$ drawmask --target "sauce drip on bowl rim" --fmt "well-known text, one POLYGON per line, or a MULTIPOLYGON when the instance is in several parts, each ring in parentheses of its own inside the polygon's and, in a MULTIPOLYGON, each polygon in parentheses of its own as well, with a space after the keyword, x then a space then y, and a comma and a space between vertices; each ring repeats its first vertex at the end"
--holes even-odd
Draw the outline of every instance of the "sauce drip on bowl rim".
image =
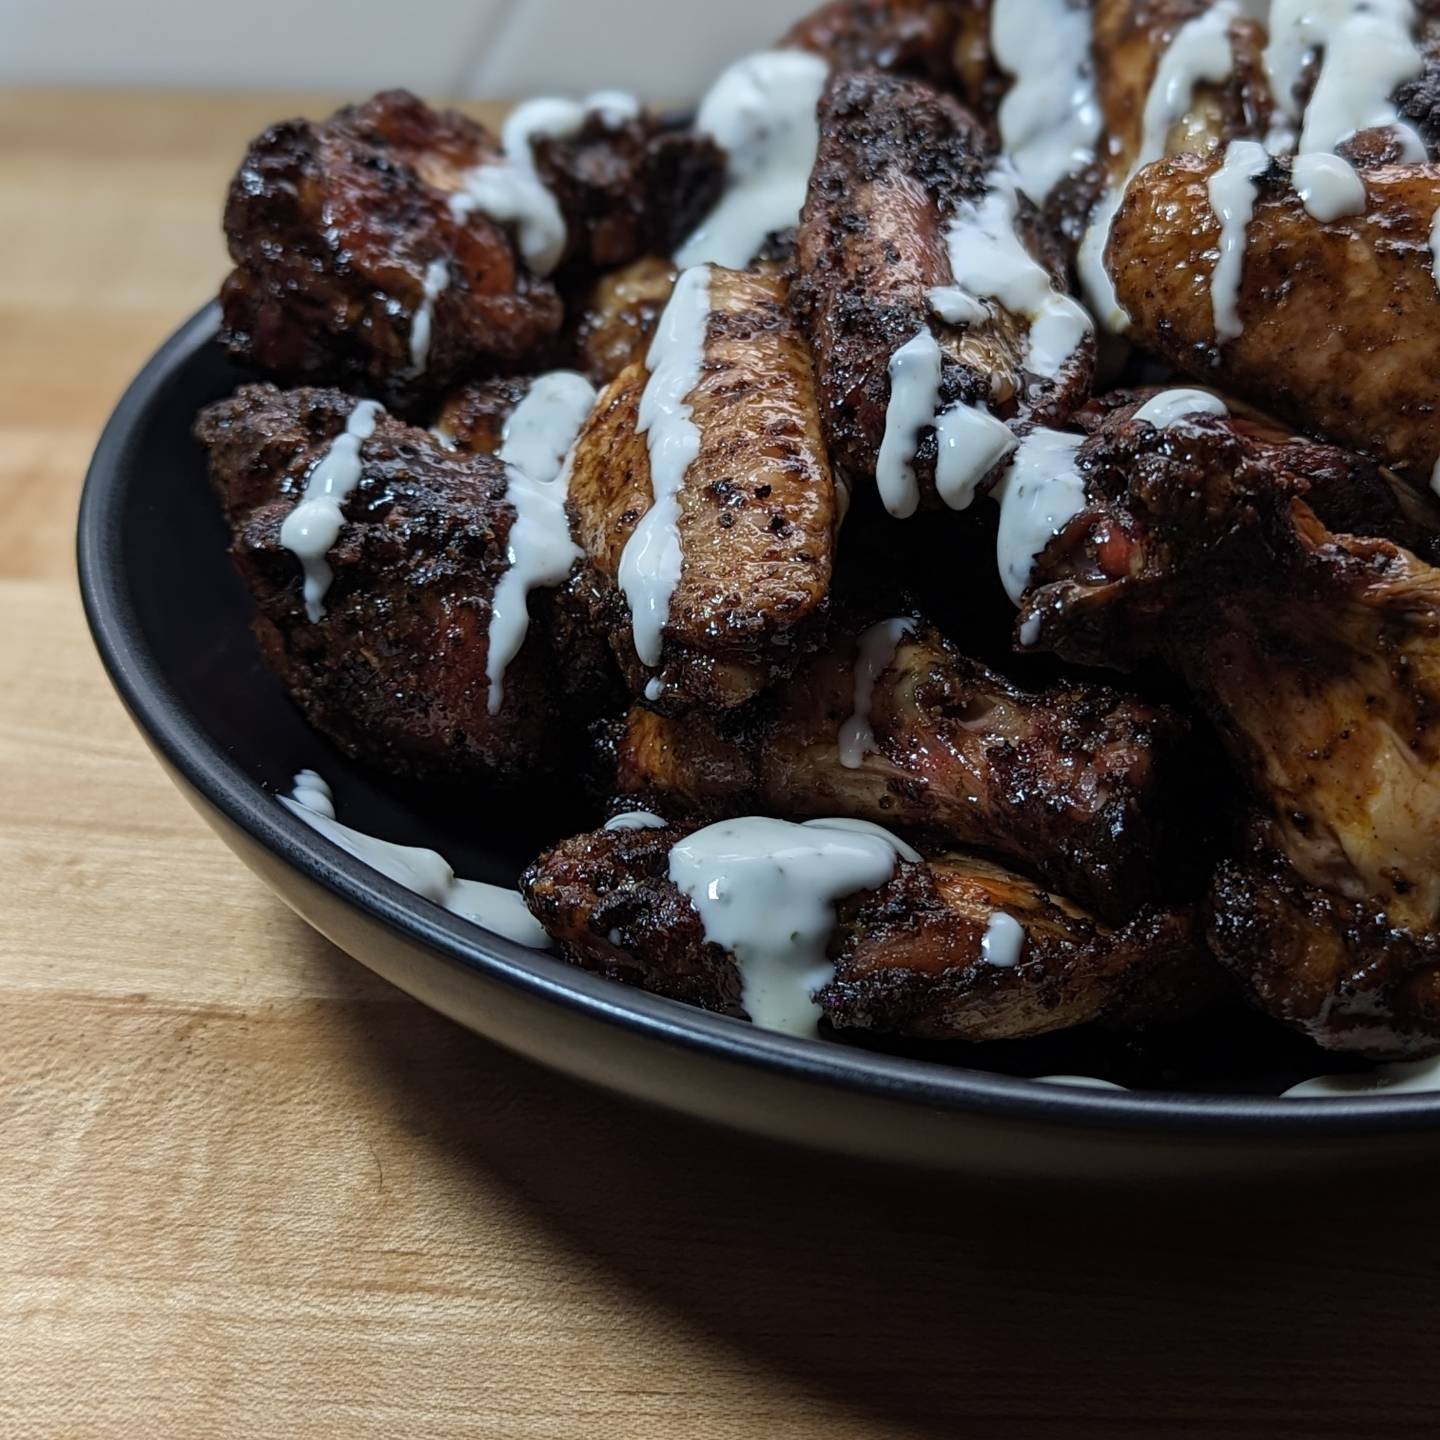
POLYGON ((439 853, 426 848, 405 846, 374 837, 337 822, 331 787, 316 771, 304 769, 295 776, 291 795, 276 797, 287 810, 340 848, 398 884, 454 914, 530 949, 549 949, 550 939, 526 907, 517 890, 457 877, 449 863, 439 853))

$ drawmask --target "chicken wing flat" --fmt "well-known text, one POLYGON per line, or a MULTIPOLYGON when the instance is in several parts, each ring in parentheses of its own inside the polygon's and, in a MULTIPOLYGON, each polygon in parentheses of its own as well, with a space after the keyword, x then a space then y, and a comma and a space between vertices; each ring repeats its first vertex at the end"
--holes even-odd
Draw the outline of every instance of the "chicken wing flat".
MULTIPOLYGON (((1409 932, 1415 944, 1393 950, 1393 963, 1404 968, 1406 953, 1428 953, 1440 912, 1440 882, 1433 861, 1440 838, 1440 572, 1388 538, 1334 532, 1316 511, 1327 506, 1324 485, 1310 492, 1305 474, 1278 469, 1275 452, 1247 441, 1222 417, 1202 416, 1164 431, 1119 412, 1080 451, 1090 503, 1044 552, 1022 618, 1037 641, 1074 660, 1157 654, 1182 677, 1215 726, 1261 811, 1254 831, 1257 854, 1284 859, 1291 888, 1252 898, 1250 919, 1223 919, 1240 891, 1234 884, 1217 890, 1217 951, 1271 1012, 1305 1024, 1319 1042, 1392 1054, 1414 1040, 1364 1038, 1343 1011, 1361 970, 1393 964, 1365 947, 1396 928, 1409 932), (1284 1000, 1274 964, 1257 971, 1264 946, 1254 937, 1303 918, 1307 927, 1282 953, 1301 967, 1290 973, 1298 998, 1284 1000), (1327 1005, 1314 1000, 1329 976, 1339 986, 1327 1005), (1310 903, 1295 887, 1311 888, 1330 901, 1310 903)), ((1325 451, 1301 445, 1290 458, 1325 451)))
MULTIPOLYGON (((230 190, 224 222, 235 269, 222 290, 226 342, 240 360, 285 381, 335 381, 401 405, 421 392, 445 387, 480 365, 539 366, 562 326, 563 306, 554 285, 525 262, 518 230, 489 217, 481 207, 452 205, 476 167, 507 164, 498 141, 481 126, 454 111, 434 111, 406 91, 390 91, 321 122, 293 120, 275 126, 253 141, 230 190)), ((723 158, 708 139, 660 130, 651 120, 590 117, 576 135, 538 137, 531 146, 534 169, 564 221, 565 243, 555 262, 582 269, 622 264, 671 238, 672 228, 705 209, 723 177, 723 158)))
POLYGON ((427 433, 380 412, 358 455, 359 481, 343 502, 342 523, 324 561, 332 575, 323 595, 323 615, 313 621, 302 581, 302 563, 281 538, 286 519, 297 509, 308 476, 333 450, 357 410, 355 399, 338 391, 250 385, 200 413, 195 435, 209 450, 211 475, 232 530, 232 556, 258 607, 255 628, 263 654, 310 722, 347 753, 393 774, 466 780, 523 771, 552 756, 559 731, 557 693, 547 648, 531 638, 506 669, 504 705, 489 714, 487 667, 492 596, 506 565, 507 539, 515 519, 504 465, 490 457, 453 454, 427 433))
POLYGON ((782 39, 779 45, 809 50, 825 58, 836 72, 869 69, 917 76, 942 86, 952 81, 963 12, 974 7, 952 0, 831 0, 795 23, 782 39))
POLYGON ((1217 340, 1211 290, 1220 229, 1207 189, 1221 160, 1183 155, 1148 167, 1132 182, 1111 233, 1107 262, 1136 340, 1190 374, 1236 393, 1296 425, 1389 464, 1415 485, 1426 485, 1440 456, 1440 416, 1432 378, 1440 364, 1440 298, 1430 246, 1431 223, 1440 203, 1440 168, 1430 165, 1384 166, 1363 171, 1366 211, 1326 223, 1314 219, 1295 192, 1289 160, 1275 160, 1255 182, 1254 214, 1248 225, 1236 309, 1243 331, 1222 344, 1217 340))
MULTIPOLYGON (((792 305, 813 347, 826 438, 838 474, 854 487, 873 484, 886 435, 895 357, 908 343, 938 341, 940 354, 934 413, 958 403, 978 407, 1013 425, 1062 420, 1087 397, 1095 345, 1082 316, 1073 349, 1042 362, 1031 351, 1041 327, 994 296, 960 296, 962 310, 949 310, 937 296, 955 293, 959 280, 952 261, 951 228, 967 216, 982 254, 1007 246, 1012 259, 1028 256, 1039 266, 1040 290, 1063 289, 1064 258, 1027 199, 1010 191, 1008 205, 994 187, 1007 184, 981 125, 955 101, 922 83, 868 71, 836 75, 820 101, 820 146, 798 235, 792 305), (967 320, 942 320, 941 313, 969 315, 967 320)), ((938 442, 934 424, 921 423, 907 463, 922 494, 935 495, 938 442)))
POLYGON ((1164 782, 1185 727, 1177 715, 1099 686, 1066 684, 1038 693, 1025 692, 966 656, 931 626, 898 620, 843 637, 777 688, 764 713, 729 722, 697 713, 669 719, 637 706, 609 741, 618 792, 672 812, 679 808, 714 814, 751 809, 797 818, 845 813, 898 829, 933 847, 965 846, 987 849, 1031 869, 1046 882, 1107 917, 1127 917, 1155 894, 1164 861, 1164 782))
MULTIPOLYGON (((1192 923, 1183 916, 1151 916, 1115 935, 1079 909, 981 858, 954 854, 926 863, 900 863, 891 882, 840 901, 829 950, 836 974, 813 997, 834 1027, 919 1038, 975 1041, 1022 1038, 1085 1024, 1173 987, 1149 984, 1153 973, 1180 976, 1199 952, 1192 923)), ((670 851, 690 827, 604 829, 563 841, 537 860, 520 879, 525 902, 572 964, 704 1008, 746 1018, 735 953, 707 939, 702 917, 670 877, 670 851)))
POLYGON ((653 502, 650 437, 640 429, 640 403, 651 377, 641 365, 630 366, 605 390, 576 446, 569 493, 575 533, 590 563, 573 590, 606 633, 631 690, 671 707, 697 703, 727 709, 754 697, 774 675, 786 672, 819 641, 828 603, 838 516, 834 483, 821 437, 809 355, 786 310, 783 282, 772 276, 713 268, 709 275, 699 380, 685 397, 699 450, 684 472, 674 520, 680 562, 661 633, 663 644, 659 664, 643 664, 637 652, 633 615, 621 584, 627 547, 653 502))

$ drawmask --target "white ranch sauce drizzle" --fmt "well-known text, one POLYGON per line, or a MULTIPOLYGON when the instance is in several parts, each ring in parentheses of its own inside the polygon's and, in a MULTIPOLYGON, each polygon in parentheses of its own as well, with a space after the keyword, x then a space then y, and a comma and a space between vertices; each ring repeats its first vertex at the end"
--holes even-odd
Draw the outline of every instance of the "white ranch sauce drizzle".
POLYGON ((336 821, 331 787, 315 771, 305 770, 294 777, 292 795, 278 797, 284 807, 340 848, 407 889, 465 919, 526 947, 550 949, 550 940, 515 890, 477 881, 458 879, 449 863, 434 850, 399 845, 364 834, 336 821))
POLYGON ((1437 209, 1432 219, 1429 235, 1429 244, 1432 260, 1432 272, 1438 288, 1440 285, 1440 209, 1437 209))
POLYGON ((710 309, 710 269, 702 264, 683 272, 660 319, 646 359, 649 377, 639 403, 638 430, 648 438, 652 503, 623 547, 616 579, 630 606, 636 654, 643 664, 655 667, 660 661, 671 598, 681 575, 682 558, 679 528, 679 495, 688 471, 699 454, 701 439, 688 399, 701 379, 710 309))
POLYGON ((1092 312, 1104 327, 1121 334, 1130 324, 1104 263, 1104 252, 1113 222, 1129 182, 1139 170, 1164 154, 1170 128, 1191 108, 1196 87, 1201 83, 1220 84, 1229 78, 1234 64, 1228 32, 1231 22, 1241 14, 1236 0, 1219 0, 1210 9, 1183 25, 1162 55, 1145 101, 1140 144, 1134 162, 1122 182, 1111 187, 1097 204, 1079 248, 1077 264, 1083 291, 1092 312))
POLYGON ((449 284, 449 267, 445 261, 437 259, 430 262, 424 274, 422 289, 422 301, 412 320, 410 336, 410 365, 406 373, 407 378, 419 377, 427 367, 433 328, 433 314, 435 303, 449 284))
POLYGON ((462 221, 477 209, 500 223, 515 223, 520 252, 529 268, 538 276, 549 276, 562 259, 568 239, 566 223, 557 202, 536 171, 532 143, 535 138, 570 138, 582 129, 588 117, 596 114, 607 127, 616 128, 641 113, 637 100, 619 92, 599 92, 584 102, 551 98, 533 99, 512 112, 502 129, 502 159, 483 163, 467 172, 448 205, 454 218, 462 221))
POLYGON ((1347 216, 1364 214, 1367 204, 1367 193, 1362 179, 1350 164, 1340 156, 1325 152, 1312 152, 1298 155, 1293 159, 1291 175, 1292 183, 1306 211, 1320 223, 1329 223, 1347 216))
POLYGON ((504 426, 498 457, 507 467, 506 499, 516 513, 507 541, 507 566, 494 590, 488 633, 487 666, 489 714, 497 714, 503 705, 505 670, 523 646, 529 627, 528 597, 532 589, 560 585, 582 553, 571 537, 565 506, 568 487, 567 457, 594 405, 596 393, 589 381, 574 372, 556 371, 537 377, 504 426))
POLYGON ((1208 179, 1207 190, 1210 205, 1220 223, 1219 253, 1211 278, 1211 299, 1216 342, 1222 345, 1242 335, 1244 327, 1238 309, 1248 226, 1253 213, 1257 191, 1254 182, 1271 164, 1270 156, 1258 141, 1236 139, 1227 146, 1222 164, 1208 179))
POLYGON ((1017 447, 1018 441, 1007 425, 990 414, 984 407, 956 401, 935 418, 937 436, 936 491, 948 508, 959 511, 967 509, 972 502, 978 485, 990 471, 1017 447))
POLYGON ((934 424, 941 380, 942 362, 940 347, 927 326, 893 353, 888 368, 891 386, 885 417, 885 425, 876 465, 877 490, 886 509, 894 518, 910 518, 918 507, 919 491, 913 463, 922 431, 934 424))
POLYGON ((997 563, 1002 583, 1012 601, 1019 606, 1033 571, 1034 560, 1054 536, 1085 506, 1085 486, 1075 466, 1075 456, 1085 437, 1038 427, 1021 441, 997 493, 1001 508, 997 539, 997 563))
POLYGON ((1413 129, 1401 122, 1390 97, 1398 85, 1419 75, 1424 62, 1414 39, 1416 19, 1412 0, 1273 0, 1268 17, 1269 41, 1263 58, 1278 110, 1267 144, 1274 154, 1298 147, 1301 153, 1332 151, 1361 129, 1390 128, 1396 132, 1406 161, 1424 161, 1425 146, 1413 129), (1322 53, 1319 72, 1302 117, 1296 93, 1316 52, 1322 53))
POLYGON ((717 205, 674 254, 682 269, 707 262, 741 270, 751 262, 772 233, 795 225, 803 207, 818 148, 817 106, 829 75, 828 65, 817 56, 797 49, 758 53, 740 60, 722 74, 701 103, 696 120, 697 131, 714 139, 727 154, 727 186, 717 205))
POLYGON ((1376 1065, 1370 1071, 1316 1077, 1299 1083, 1282 1092, 1282 1098, 1348 1098, 1365 1094, 1425 1093, 1440 1090, 1440 1057, 1414 1062, 1395 1062, 1376 1065))
POLYGON ((360 401, 350 413, 345 427, 308 475, 301 500, 283 522, 280 533, 281 544, 299 559, 304 573, 303 591, 307 617, 314 624, 325 616, 323 601, 334 575, 326 558, 344 526, 343 504, 362 477, 361 448, 373 434, 382 408, 376 401, 360 401))
POLYGON ((995 911, 989 918, 981 943, 981 953, 983 961, 994 967, 1008 969, 1018 966, 1026 936, 1023 926, 1012 916, 1002 911, 995 911))
POLYGON ((1146 421, 1157 429, 1163 430, 1171 427, 1187 416, 1201 414, 1228 417, 1228 408, 1221 398, 1207 391, 1190 388, 1176 388, 1159 392, 1146 401, 1134 412, 1133 419, 1146 421))
POLYGON ((689 898, 700 917, 706 939, 732 953, 741 981, 741 1000, 754 1025, 793 1034, 814 1034, 821 1012, 812 997, 835 973, 825 953, 836 922, 835 903, 844 897, 884 885, 894 876, 901 862, 920 859, 912 849, 877 826, 855 821, 817 820, 799 824, 762 817, 744 817, 705 827, 676 844, 669 853, 668 878, 689 898))
POLYGON ((657 829, 666 828, 668 821, 649 811, 639 810, 619 814, 606 821, 603 828, 608 831, 616 831, 636 829, 657 829))
POLYGON ((876 739, 870 722, 875 687, 879 678, 893 661, 901 640, 914 631, 915 621, 909 617, 897 617, 870 626, 860 635, 857 646, 857 656, 853 669, 853 695, 852 712, 838 732, 838 758, 843 767, 857 770, 874 747, 876 739))
MULTIPOLYGON (((1004 162, 989 175, 986 193, 980 201, 963 201, 947 225, 946 238, 955 291, 971 302, 994 300, 1012 313, 1030 322, 1024 365, 1044 378, 1055 379, 1093 327, 1090 316, 1078 302, 1057 288, 1051 275, 1026 249, 1016 230, 1018 195, 1014 173, 1004 162)), ((954 302, 947 286, 930 292, 931 303, 941 312, 954 302)))
POLYGON ((1014 79, 998 109, 1000 143, 1013 162, 1023 190, 1039 204, 1059 180, 1088 166, 1101 130, 1101 114, 1095 90, 1091 45, 1092 14, 1088 4, 1073 5, 1064 0, 993 0, 990 29, 991 50, 999 68, 1014 79))

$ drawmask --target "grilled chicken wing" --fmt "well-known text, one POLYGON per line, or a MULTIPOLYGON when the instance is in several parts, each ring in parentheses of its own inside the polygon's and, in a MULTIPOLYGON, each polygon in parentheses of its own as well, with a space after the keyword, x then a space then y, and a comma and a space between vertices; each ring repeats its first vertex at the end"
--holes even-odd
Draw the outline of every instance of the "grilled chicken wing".
POLYGON ((1366 213, 1323 224, 1308 213, 1292 186, 1289 160, 1275 160, 1256 182, 1255 214, 1248 225, 1238 301, 1242 334, 1218 344, 1210 290, 1220 227, 1206 190, 1220 160, 1185 156, 1150 166, 1135 179, 1116 218, 1107 255, 1120 301, 1131 316, 1134 338, 1186 371, 1237 393, 1279 416, 1392 466, 1417 486, 1426 484, 1440 455, 1440 415, 1432 377, 1440 366, 1440 298, 1430 246, 1431 223, 1440 203, 1440 170, 1433 166, 1385 166, 1365 171, 1366 213))
MULTIPOLYGON (((924 864, 900 863, 890 883, 840 901, 829 950, 836 974, 814 997, 835 1028, 935 1039, 988 1040, 1021 1038, 1084 1024, 1124 1007, 1138 1019, 1137 1002, 1170 1011, 1176 990, 1190 992, 1198 946, 1192 924, 1183 916, 1151 916, 1115 934, 1072 905, 978 857, 950 854, 924 864)), ((567 958, 582 967, 669 997, 744 1018, 741 976, 732 952, 708 940, 700 915, 669 877, 670 850, 690 829, 669 827, 599 830, 562 842, 537 860, 520 879, 524 900, 567 958)))
MULTIPOLYGON (((1251 874, 1249 900, 1232 874, 1216 888, 1215 949, 1265 1007, 1330 1046, 1391 1055, 1440 1047, 1440 1028, 1416 1035, 1402 1014, 1385 1035, 1383 995, 1410 983, 1416 956, 1430 956, 1440 915, 1440 726, 1440 572, 1391 540, 1329 529, 1319 512, 1339 510, 1323 472, 1312 490, 1303 458, 1332 455, 1325 446, 1262 447, 1237 434, 1234 422, 1206 415, 1161 432, 1121 411, 1106 422, 1079 452, 1089 504, 1042 554, 1022 618, 1037 642, 1081 662, 1157 654, 1183 678, 1213 722, 1261 809, 1255 828, 1256 852, 1285 861, 1287 880, 1251 874), (1291 937, 1271 962, 1263 952, 1288 926, 1291 937), (1403 929, 1413 943, 1397 947, 1380 937, 1403 929)), ((1342 497, 1350 520, 1367 521, 1352 495, 1342 497)))
MULTIPOLYGON (((281 379, 341 382, 398 404, 451 383, 478 365, 539 363, 561 328, 564 310, 555 287, 523 261, 520 232, 474 207, 457 211, 451 204, 477 166, 506 164, 499 143, 482 126, 452 111, 434 111, 404 91, 391 91, 320 122, 293 120, 274 126, 253 142, 230 190, 224 223, 235 268, 222 290, 226 342, 239 359, 281 379)), ((557 261, 582 269, 622 264, 669 239, 711 202, 723 177, 723 157, 708 139, 660 130, 648 119, 610 123, 593 115, 575 136, 538 138, 531 149, 535 172, 559 208, 567 239, 557 261)))
POLYGON ((609 740, 618 792, 673 810, 681 808, 712 814, 752 809, 799 818, 830 814, 854 815, 900 829, 933 846, 980 846, 1015 861, 1106 917, 1126 916, 1153 895, 1162 865, 1162 783, 1184 727, 1178 716, 1102 687, 1070 684, 1028 694, 967 657, 935 629, 917 621, 906 635, 903 619, 847 635, 777 688, 766 713, 728 721, 697 714, 669 719, 637 707, 609 740))
MULTIPOLYGON (((1094 360, 1094 341, 1080 315, 1073 351, 1038 354, 1043 328, 992 296, 956 295, 947 229, 963 221, 974 234, 968 243, 985 269, 992 253, 1004 249, 1013 263, 1032 256, 1047 303, 1059 309, 1063 259, 1029 203, 1009 189, 981 127, 956 101, 918 82, 863 71, 836 76, 821 99, 819 151, 798 235, 793 307, 813 345, 826 439, 838 474, 853 485, 870 484, 881 458, 892 394, 892 359, 908 342, 939 340, 940 374, 933 398, 936 412, 962 401, 1020 427, 1033 420, 1060 421, 1085 398, 1094 360), (948 290, 971 319, 952 323, 940 319, 936 292, 948 290)), ((898 436, 914 454, 906 461, 923 493, 935 493, 938 443, 934 426, 925 415, 911 436, 898 436)), ((885 498, 893 513, 909 514, 914 501, 899 506, 885 498)), ((950 503, 967 504, 973 485, 950 503)))
POLYGON ((295 510, 309 474, 331 450, 356 408, 354 398, 333 390, 279 391, 268 385, 251 385, 200 413, 195 435, 209 449, 211 475, 232 530, 232 557, 257 602, 256 632, 265 657, 311 723, 348 753, 395 774, 445 778, 504 775, 553 760, 561 729, 551 661, 544 644, 526 643, 507 668, 503 706, 490 715, 487 670, 492 595, 506 566, 507 541, 515 520, 504 466, 489 457, 452 454, 427 433, 380 412, 360 452, 359 481, 343 504, 343 523, 324 560, 333 573, 318 621, 308 618, 300 561, 281 540, 285 519, 295 510))
POLYGON ((641 398, 650 377, 642 365, 631 365, 606 389, 576 447, 569 493, 575 532, 590 562, 571 593, 607 634, 631 689, 669 706, 701 704, 728 709, 756 696, 772 676, 789 670, 819 639, 829 593, 838 516, 835 491, 819 427, 809 356, 785 309, 783 283, 771 276, 711 268, 699 380, 683 399, 698 435, 698 452, 685 471, 673 516, 680 563, 664 616, 659 663, 643 663, 637 651, 633 616, 624 588, 626 550, 654 501, 649 436, 639 428, 641 398))

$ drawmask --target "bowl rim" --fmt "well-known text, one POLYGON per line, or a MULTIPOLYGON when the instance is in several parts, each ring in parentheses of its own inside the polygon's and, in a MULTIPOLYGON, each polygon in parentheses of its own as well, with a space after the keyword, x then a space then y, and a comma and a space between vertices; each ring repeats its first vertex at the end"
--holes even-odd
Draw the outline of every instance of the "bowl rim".
POLYGON ((213 300, 178 328, 134 376, 104 427, 85 479, 77 527, 78 578, 87 622, 105 670, 135 723, 163 758, 204 800, 265 850, 346 904, 463 971, 480 974, 608 1026, 627 1030, 650 1040, 781 1077, 953 1114, 1018 1124, 1221 1139, 1249 1137, 1302 1140, 1402 1133, 1440 1128, 1440 1091, 1308 1098, 1081 1088, 762 1031, 740 1021, 636 990, 522 946, 448 913, 371 869, 295 817, 241 767, 190 715, 148 647, 130 593, 119 541, 127 454, 167 382, 219 336, 219 306, 213 300))

